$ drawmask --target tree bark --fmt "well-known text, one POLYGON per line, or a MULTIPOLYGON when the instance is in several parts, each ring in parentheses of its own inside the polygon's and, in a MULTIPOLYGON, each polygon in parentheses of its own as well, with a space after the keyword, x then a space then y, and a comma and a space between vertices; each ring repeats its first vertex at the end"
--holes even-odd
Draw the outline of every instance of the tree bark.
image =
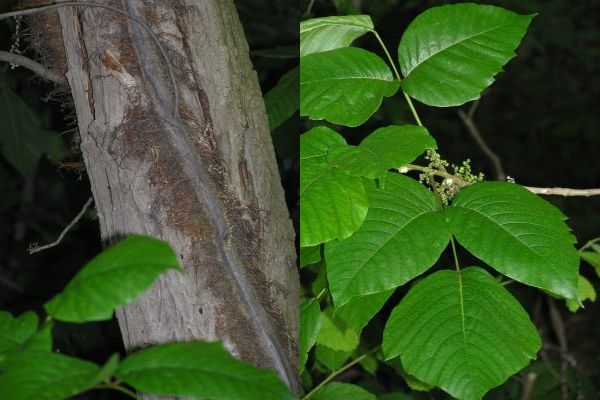
POLYGON ((275 371, 296 393, 298 389, 299 282, 295 264, 294 234, 285 203, 259 85, 248 55, 248 47, 232 0, 124 1, 104 2, 124 11, 128 16, 104 9, 89 7, 66 7, 58 10, 68 70, 67 77, 74 100, 83 153, 99 218, 102 240, 111 242, 133 232, 155 236, 172 244, 187 274, 166 273, 137 301, 116 312, 127 351, 153 344, 196 339, 221 340, 234 355, 275 371), (131 17, 144 21, 156 35, 160 48, 146 29, 131 17))

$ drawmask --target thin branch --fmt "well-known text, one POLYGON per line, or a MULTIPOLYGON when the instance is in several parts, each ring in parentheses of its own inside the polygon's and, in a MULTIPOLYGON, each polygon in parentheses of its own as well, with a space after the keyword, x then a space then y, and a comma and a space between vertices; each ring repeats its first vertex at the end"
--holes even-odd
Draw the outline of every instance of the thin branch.
POLYGON ((174 95, 174 106, 173 115, 177 117, 179 106, 179 94, 177 90, 177 85, 171 61, 160 41, 149 25, 145 22, 130 12, 108 5, 99 3, 80 1, 68 1, 66 2, 56 3, 13 11, 0 14, 0 20, 12 17, 34 14, 66 7, 71 7, 75 6, 82 7, 100 8, 108 10, 124 16, 129 19, 135 22, 143 28, 156 45, 165 63, 173 87, 174 95))
POLYGON ((91 196, 86 202, 79 213, 75 217, 65 228, 61 233, 57 239, 53 242, 49 244, 41 246, 30 246, 29 251, 28 249, 30 255, 50 248, 54 247, 60 243, 66 234, 79 220, 85 213, 87 209, 90 205, 93 199, 91 196))
POLYGON ((358 357, 349 363, 345 365, 328 376, 318 385, 302 398, 302 400, 306 400, 308 399, 321 388, 342 373, 358 363, 364 359, 369 355, 377 351, 381 346, 377 346, 358 357))
POLYGON ((553 330, 558 340, 560 348, 561 363, 560 374, 560 380, 562 400, 568 400, 567 370, 568 362, 567 364, 568 346, 566 333, 563 320, 558 309, 557 308, 553 299, 548 298, 549 309, 550 313, 550 318, 553 330))
POLYGON ((505 180, 506 175, 502 165, 502 162, 498 155, 491 149, 483 138, 479 130, 474 122, 473 117, 479 103, 479 101, 475 101, 471 106, 467 113, 461 110, 457 111, 459 116, 466 127, 469 133, 484 153, 492 163, 495 171, 495 176, 497 180, 505 180))
POLYGON ((526 376, 524 381, 523 388, 521 393, 520 400, 530 400, 534 385, 537 378, 537 374, 533 372, 529 372, 526 376))
POLYGON ((550 188, 530 187, 525 186, 525 188, 532 192, 537 194, 548 195, 556 195, 568 197, 573 196, 582 196, 587 197, 600 195, 600 188, 588 189, 559 188, 559 187, 550 188))
POLYGON ((7 62, 12 64, 16 64, 32 71, 43 78, 51 81, 57 84, 61 85, 65 85, 67 81, 64 75, 46 68, 42 65, 24 56, 4 51, 0 51, 0 61, 7 62))

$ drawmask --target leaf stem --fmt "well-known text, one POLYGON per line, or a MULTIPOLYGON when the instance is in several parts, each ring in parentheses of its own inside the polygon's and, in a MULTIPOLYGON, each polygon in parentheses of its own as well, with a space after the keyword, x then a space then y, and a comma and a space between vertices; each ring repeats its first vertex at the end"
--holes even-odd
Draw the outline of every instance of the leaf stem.
POLYGON ((136 393, 118 384, 114 383, 113 384, 109 383, 105 383, 103 384, 99 384, 92 388, 97 389, 110 389, 118 391, 123 393, 134 399, 139 400, 139 398, 136 393))
POLYGON ((583 251, 592 245, 598 242, 600 242, 600 237, 598 237, 590 240, 577 251, 581 252, 583 251))
POLYGON ((345 365, 328 376, 320 383, 300 400, 306 400, 325 385, 343 372, 347 370, 358 363, 364 359, 369 355, 379 350, 380 346, 376 346, 376 347, 368 351, 355 359, 349 363, 345 365))
MULTIPOLYGON (((397 69, 394 62, 389 53, 387 48, 379 35, 375 30, 370 31, 374 34, 377 40, 383 49, 384 52, 390 63, 395 75, 399 82, 403 80, 397 69)), ((405 92, 401 90, 407 102, 413 116, 419 126, 423 126, 418 114, 410 98, 405 92)))
POLYGON ((451 244, 455 266, 456 272, 460 272, 460 267, 457 254, 454 238, 454 236, 451 236, 451 244))

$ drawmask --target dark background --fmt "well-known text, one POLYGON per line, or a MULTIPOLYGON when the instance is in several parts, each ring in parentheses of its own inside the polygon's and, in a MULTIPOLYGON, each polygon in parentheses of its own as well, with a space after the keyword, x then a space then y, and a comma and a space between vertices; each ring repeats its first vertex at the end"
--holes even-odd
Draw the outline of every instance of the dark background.
MULTIPOLYGON (((576 1, 495 0, 474 2, 500 6, 521 14, 537 14, 515 56, 496 78, 496 82, 483 94, 474 118, 482 136, 501 159, 507 175, 526 186, 587 188, 600 187, 600 73, 600 1, 576 1)), ((557 327, 550 319, 550 302, 555 306, 564 329, 568 350, 565 359, 569 399, 596 399, 600 390, 600 341, 600 304, 586 302, 586 308, 574 314, 569 312, 561 300, 552 300, 541 292, 513 282, 507 287, 523 304, 542 335, 544 347, 536 362, 502 386, 486 395, 485 399, 519 399, 526 374, 533 371, 538 375, 530 399, 561 399, 560 374, 561 360, 557 327)), ((458 2, 417 0, 318 0, 302 2, 303 19, 357 13, 370 15, 394 59, 402 32, 414 18, 427 8, 458 2)), ((459 164, 466 159, 471 159, 474 172, 485 172, 487 179, 495 179, 492 164, 477 145, 457 114, 457 109, 468 110, 470 104, 457 108, 434 108, 415 102, 421 120, 435 138, 441 155, 451 163, 459 164)), ((600 235, 600 197, 546 197, 569 217, 568 223, 579 241, 577 247, 600 235)), ((447 395, 438 390, 425 393, 412 392, 392 368, 380 364, 375 376, 357 366, 341 376, 342 380, 361 385, 379 395, 391 392, 410 393, 414 399, 447 399, 447 395)), ((367 122, 356 129, 329 125, 345 136, 349 143, 356 144, 375 129, 391 124, 415 124, 402 95, 384 99, 381 109, 367 122)), ((399 289, 363 332, 362 343, 368 350, 379 344, 383 327, 389 313, 408 288, 399 289)), ((385 57, 373 35, 366 35, 353 43, 385 57)), ((319 382, 327 373, 312 356, 308 364, 313 381, 319 382)), ((592 267, 583 263, 580 271, 598 290, 600 282, 592 267)), ((302 270, 302 284, 308 288, 315 278, 314 268, 306 268, 302 270)), ((482 264, 459 248, 461 265, 482 264)), ((451 253, 444 253, 435 268, 452 266, 451 253)), ((324 123, 302 120, 303 130, 324 123)))

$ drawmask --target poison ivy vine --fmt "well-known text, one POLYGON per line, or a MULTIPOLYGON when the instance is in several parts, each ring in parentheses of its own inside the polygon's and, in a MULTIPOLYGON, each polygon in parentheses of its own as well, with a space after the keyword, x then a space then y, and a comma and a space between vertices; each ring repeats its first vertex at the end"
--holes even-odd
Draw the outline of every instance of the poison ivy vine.
MULTIPOLYGON (((501 283, 502 275, 569 301, 575 307, 581 304, 578 274, 580 255, 574 246, 575 240, 560 210, 515 182, 483 181, 483 177, 472 173, 468 161, 456 167, 441 159, 434 139, 422 124, 412 99, 433 107, 458 106, 478 98, 514 54, 534 15, 520 15, 498 7, 473 4, 456 4, 432 8, 419 15, 404 31, 397 52, 398 67, 367 15, 316 18, 301 23, 300 115, 348 127, 360 126, 376 112, 384 98, 402 93, 415 119, 415 125, 387 126, 375 130, 356 146, 350 145, 331 125, 316 126, 301 135, 300 233, 301 267, 316 264, 317 278, 309 292, 321 294, 304 300, 301 311, 301 369, 313 347, 318 361, 337 370, 360 345, 359 334, 397 288, 408 283, 412 286, 391 313, 384 330, 381 351, 374 356, 397 366, 411 387, 438 387, 460 400, 478 399, 529 364, 541 348, 541 338, 523 307, 501 283), (372 52, 352 46, 355 39, 371 33, 380 45, 385 59, 372 52), (454 257, 454 264, 427 274, 448 246, 454 257), (456 249, 458 243, 479 260, 479 265, 461 265, 456 249), (411 164, 423 154, 428 165, 411 164), (418 172, 418 180, 406 175, 412 171, 418 172)), ((304 398, 349 398, 352 386, 325 382, 308 393, 304 398)), ((356 399, 376 398, 356 386, 356 399)), ((583 251, 581 257, 594 257, 583 251)))

